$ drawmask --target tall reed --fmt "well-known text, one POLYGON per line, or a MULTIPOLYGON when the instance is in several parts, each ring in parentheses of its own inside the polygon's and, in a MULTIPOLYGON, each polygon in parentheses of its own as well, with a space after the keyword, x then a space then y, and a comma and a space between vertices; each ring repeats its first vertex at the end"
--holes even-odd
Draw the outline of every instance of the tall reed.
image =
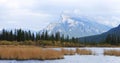
POLYGON ((70 49, 71 50, 67 49, 63 49, 62 47, 61 52, 65 55, 75 55, 76 52, 74 50, 70 49))
POLYGON ((57 59, 61 59, 65 56, 61 53, 61 51, 50 49, 44 49, 36 47, 0 47, 0 59, 11 60, 28 60, 32 59, 39 60, 48 60, 57 59))
POLYGON ((76 48, 76 53, 82 55, 93 55, 93 52, 91 50, 83 49, 76 48))
POLYGON ((116 56, 120 56, 120 50, 104 50, 104 55, 116 56))

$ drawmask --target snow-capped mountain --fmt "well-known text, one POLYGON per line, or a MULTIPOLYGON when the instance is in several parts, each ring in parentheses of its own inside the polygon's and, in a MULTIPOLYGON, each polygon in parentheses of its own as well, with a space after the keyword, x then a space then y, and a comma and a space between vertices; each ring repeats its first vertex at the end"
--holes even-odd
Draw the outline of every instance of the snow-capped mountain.
POLYGON ((72 36, 76 37, 80 37, 94 35, 102 33, 109 30, 111 28, 107 26, 105 26, 105 25, 94 22, 93 20, 88 18, 84 16, 72 15, 74 14, 70 15, 72 14, 62 14, 61 16, 61 20, 57 23, 53 23, 49 24, 46 28, 43 29, 46 30, 50 33, 54 33, 59 31, 61 33, 65 35, 69 35, 70 37, 74 37, 72 36))

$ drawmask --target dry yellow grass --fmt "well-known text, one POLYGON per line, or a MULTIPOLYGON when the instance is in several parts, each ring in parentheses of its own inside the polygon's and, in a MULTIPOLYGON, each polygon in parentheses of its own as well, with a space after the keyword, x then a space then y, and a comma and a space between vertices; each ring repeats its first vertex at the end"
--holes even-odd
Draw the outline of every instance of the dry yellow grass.
POLYGON ((74 50, 70 49, 71 50, 65 49, 62 48, 61 51, 64 55, 75 55, 76 52, 74 50))
POLYGON ((28 60, 32 59, 39 60, 45 60, 60 59, 64 57, 64 55, 60 52, 62 51, 59 51, 51 49, 44 49, 37 47, 31 47, 21 46, 17 47, 19 46, 13 47, 15 46, 7 47, 3 46, 5 47, 0 47, 0 59, 13 60, 13 59, 16 60, 28 60))
POLYGON ((91 50, 83 49, 76 48, 76 53, 82 55, 93 55, 93 52, 91 50))
POLYGON ((116 56, 120 56, 120 50, 104 50, 104 55, 116 56))

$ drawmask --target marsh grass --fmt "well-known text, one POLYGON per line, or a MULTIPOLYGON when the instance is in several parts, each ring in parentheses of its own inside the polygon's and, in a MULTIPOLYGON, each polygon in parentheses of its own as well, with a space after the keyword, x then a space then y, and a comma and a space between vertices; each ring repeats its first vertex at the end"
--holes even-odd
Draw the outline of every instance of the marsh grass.
POLYGON ((75 53, 75 50, 69 49, 71 50, 67 49, 63 49, 62 47, 61 52, 65 55, 75 55, 76 51, 75 53))
POLYGON ((22 46, 24 47, 21 46, 17 47, 19 46, 15 47, 16 46, 7 47, 3 46, 5 47, 0 47, 0 59, 7 60, 30 60, 30 59, 34 60, 32 59, 37 60, 48 60, 57 59, 61 59, 65 56, 60 52, 62 51, 59 51, 51 49, 44 49, 37 47, 30 47, 22 46))
POLYGON ((116 56, 120 56, 120 50, 104 50, 104 55, 116 56))
POLYGON ((76 48, 76 53, 82 55, 94 55, 94 54, 91 50, 83 49, 76 48))

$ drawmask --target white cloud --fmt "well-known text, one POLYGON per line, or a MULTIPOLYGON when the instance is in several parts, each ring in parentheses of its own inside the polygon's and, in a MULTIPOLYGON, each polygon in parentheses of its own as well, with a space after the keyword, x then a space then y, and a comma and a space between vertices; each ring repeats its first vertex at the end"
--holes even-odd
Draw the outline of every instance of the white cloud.
POLYGON ((97 16, 93 18, 99 23, 104 24, 106 24, 104 25, 115 27, 119 25, 120 23, 120 16, 115 16, 105 17, 101 16, 97 16))
POLYGON ((47 17, 45 18, 50 17, 52 16, 52 15, 45 13, 38 11, 40 12, 35 12, 28 9, 19 9, 15 10, 9 10, 8 14, 11 16, 30 16, 43 17, 47 17))
POLYGON ((35 2, 34 0, 0 0, 0 4, 4 6, 5 7, 9 8, 10 9, 15 9, 20 8, 33 6, 35 2))
POLYGON ((1 20, 0 26, 1 24, 0 28, 9 28, 7 29, 12 28, 17 28, 30 29, 39 31, 41 29, 50 22, 49 19, 54 16, 51 15, 51 14, 40 11, 42 10, 37 10, 39 11, 32 9, 34 8, 34 4, 39 1, 35 0, 37 1, 33 0, 0 0, 0 6, 1 10, 0 15, 0 22, 1 20))
POLYGON ((1 28, 8 27, 8 28, 10 27, 12 28, 13 26, 11 25, 15 25, 16 27, 23 27, 35 29, 40 29, 44 27, 50 22, 54 22, 60 20, 57 18, 59 18, 62 11, 67 12, 72 12, 79 15, 86 15, 92 17, 96 17, 97 21, 100 23, 111 26, 117 26, 120 22, 119 15, 120 17, 120 0, 0 0, 0 21, 1 21, 0 25, 2 24, 1 28), (8 26, 6 26, 7 24, 8 26), (101 17, 103 18, 100 18, 101 17), (9 25, 8 24, 9 22, 9 25), (16 22, 16 25, 15 24, 16 22))

